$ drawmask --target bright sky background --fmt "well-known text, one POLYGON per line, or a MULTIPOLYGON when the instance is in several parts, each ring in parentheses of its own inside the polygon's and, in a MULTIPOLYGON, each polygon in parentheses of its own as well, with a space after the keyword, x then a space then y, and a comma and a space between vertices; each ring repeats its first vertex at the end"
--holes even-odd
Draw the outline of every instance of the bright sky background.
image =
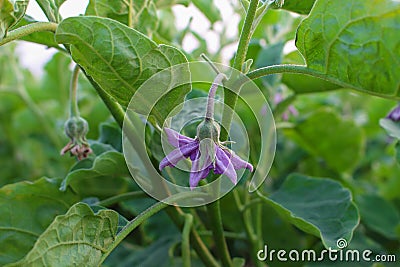
MULTIPOLYGON (((219 46, 219 39, 218 34, 222 29, 224 24, 227 26, 227 32, 230 36, 234 36, 238 34, 238 24, 240 19, 238 15, 234 13, 231 4, 232 0, 220 0, 214 1, 218 8, 222 11, 223 23, 218 22, 214 25, 214 29, 210 31, 210 24, 203 14, 197 10, 194 6, 187 7, 177 5, 173 9, 176 16, 176 25, 178 29, 182 29, 186 27, 191 17, 193 17, 192 25, 192 29, 198 33, 202 34, 207 41, 208 49, 212 52, 217 50, 219 46)), ((41 75, 43 72, 43 66, 52 56, 56 52, 55 49, 48 49, 44 46, 26 42, 19 42, 17 50, 20 55, 20 59, 22 64, 32 70, 35 75, 41 75)), ((83 14, 88 3, 88 0, 67 0, 61 7, 60 12, 63 18, 83 14)), ((27 14, 40 21, 46 21, 46 17, 41 10, 36 1, 29 1, 27 14)), ((186 51, 190 51, 196 48, 197 42, 193 37, 188 36, 184 41, 183 47, 186 51)), ((235 44, 222 51, 224 64, 230 59, 236 48, 235 44)))

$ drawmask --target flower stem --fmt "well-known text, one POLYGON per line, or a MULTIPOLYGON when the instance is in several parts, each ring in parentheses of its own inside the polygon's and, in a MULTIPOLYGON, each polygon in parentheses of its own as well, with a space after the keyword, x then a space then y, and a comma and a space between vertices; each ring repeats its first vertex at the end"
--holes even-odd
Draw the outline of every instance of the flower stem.
POLYGON ((18 28, 12 31, 8 32, 7 36, 3 39, 0 42, 0 46, 15 40, 26 36, 36 32, 50 31, 55 32, 57 28, 58 24, 50 22, 35 22, 37 23, 32 23, 18 28))
POLYGON ((206 115, 205 114, 206 119, 213 119, 214 117, 214 104, 216 92, 218 88, 218 87, 226 77, 224 74, 220 73, 221 74, 218 74, 214 80, 213 84, 211 86, 209 91, 207 104, 206 115))
POLYGON ((221 215, 220 204, 219 200, 218 200, 208 205, 207 206, 207 213, 209 217, 212 226, 211 229, 213 233, 214 239, 216 243, 216 247, 219 255, 220 255, 222 264, 225 267, 232 266, 232 262, 230 254, 226 243, 221 215))
POLYGON ((78 80, 79 76, 80 68, 77 64, 74 68, 73 73, 71 80, 70 87, 70 117, 79 117, 79 112, 77 94, 78 80))

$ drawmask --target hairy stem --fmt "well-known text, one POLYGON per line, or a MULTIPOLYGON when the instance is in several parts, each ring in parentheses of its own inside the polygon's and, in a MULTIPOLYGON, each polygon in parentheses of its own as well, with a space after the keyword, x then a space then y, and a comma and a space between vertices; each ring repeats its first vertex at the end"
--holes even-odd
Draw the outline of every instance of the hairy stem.
MULTIPOLYGON (((246 58, 249 44, 252 35, 253 29, 252 29, 256 14, 259 0, 251 0, 240 36, 237 52, 234 61, 233 68, 241 72, 241 70, 246 58)), ((233 111, 235 108, 238 97, 239 90, 235 90, 225 89, 224 103, 228 108, 224 108, 222 118, 222 124, 226 127, 230 127, 231 122, 233 117, 233 111)), ((224 141, 228 138, 229 128, 227 128, 221 132, 221 140, 224 141)), ((235 85, 228 83, 228 88, 240 88, 235 85)), ((239 77, 231 77, 230 81, 234 83, 239 77)))
POLYGON ((18 28, 12 31, 8 32, 7 36, 3 39, 0 42, 0 46, 10 42, 21 38, 36 32, 50 31, 55 32, 57 28, 58 24, 50 22, 35 22, 37 23, 32 23, 18 28))
POLYGON ((240 71, 245 61, 252 33, 252 28, 255 18, 259 1, 260 0, 251 0, 246 16, 242 30, 240 36, 237 52, 236 56, 235 56, 233 68, 240 71))

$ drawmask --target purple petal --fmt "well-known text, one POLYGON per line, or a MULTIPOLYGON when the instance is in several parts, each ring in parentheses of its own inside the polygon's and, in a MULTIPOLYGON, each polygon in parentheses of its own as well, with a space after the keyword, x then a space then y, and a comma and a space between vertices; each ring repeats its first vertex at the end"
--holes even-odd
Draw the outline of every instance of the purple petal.
POLYGON ((201 179, 203 179, 207 177, 209 173, 209 172, 212 168, 212 163, 211 163, 207 166, 200 166, 201 163, 200 158, 200 151, 197 151, 196 155, 194 156, 195 160, 193 161, 191 170, 190 174, 189 183, 191 190, 193 190, 193 188, 197 186, 201 179))
POLYGON ((216 146, 216 156, 214 172, 217 174, 222 174, 226 175, 235 185, 237 182, 237 175, 233 164, 232 164, 231 160, 227 155, 224 150, 217 145, 216 146))
POLYGON ((185 145, 194 141, 194 139, 188 137, 180 134, 172 129, 168 128, 164 128, 165 134, 166 132, 167 138, 168 140, 171 145, 177 148, 181 146, 185 145))
POLYGON ((395 122, 400 120, 400 105, 399 105, 391 111, 387 116, 386 118, 391 119, 389 120, 395 121, 395 122))
POLYGON ((249 163, 248 162, 241 159, 235 152, 228 150, 224 150, 224 152, 231 161, 234 167, 234 169, 239 170, 237 169, 246 168, 250 170, 251 173, 253 170, 253 166, 249 163))
POLYGON ((161 170, 167 166, 174 166, 181 160, 186 158, 190 156, 192 159, 192 155, 197 149, 198 151, 199 144, 196 140, 192 142, 185 145, 175 149, 168 154, 160 163, 159 168, 161 170))

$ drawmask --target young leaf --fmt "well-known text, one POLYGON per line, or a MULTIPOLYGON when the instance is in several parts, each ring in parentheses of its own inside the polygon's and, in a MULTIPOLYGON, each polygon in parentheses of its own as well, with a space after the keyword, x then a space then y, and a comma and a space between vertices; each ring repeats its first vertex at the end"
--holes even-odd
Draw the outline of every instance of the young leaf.
POLYGON ((344 238, 349 244, 354 230, 359 222, 359 217, 357 209, 352 200, 351 194, 349 190, 342 187, 340 183, 327 178, 315 178, 297 174, 291 174, 286 180, 280 189, 272 194, 269 198, 262 196, 260 197, 272 206, 281 215, 297 227, 306 232, 312 234, 321 238, 324 245, 327 248, 337 249, 337 241, 344 238))
POLYGON ((125 159, 121 153, 113 151, 109 151, 104 153, 97 157, 90 168, 76 169, 68 174, 62 184, 62 190, 66 190, 68 187, 82 197, 97 197, 101 199, 113 196, 128 191, 129 180, 125 178, 130 176, 129 171, 126 166, 125 159))
POLYGON ((79 201, 79 197, 68 190, 64 192, 59 191, 60 179, 54 180, 43 178, 33 183, 29 182, 21 182, 4 186, 0 190, 0 248, 0 264, 1 266, 21 259, 33 246, 36 240, 49 225, 57 215, 63 214, 68 210, 70 206, 79 201))
MULTIPOLYGON (((186 56, 176 48, 164 45, 158 45, 141 33, 118 22, 106 18, 90 17, 71 17, 62 21, 57 29, 56 36, 57 42, 71 44, 71 51, 73 59, 99 84, 102 89, 124 106, 127 106, 133 95, 140 86, 154 74, 164 70, 167 76, 173 76, 172 72, 165 69, 181 63, 187 63, 186 56)), ((191 89, 190 83, 176 90, 172 90, 163 101, 163 105, 153 111, 157 113, 157 119, 162 121, 176 105, 177 102, 182 102, 185 96, 191 89)), ((164 95, 166 87, 158 86, 150 94, 164 95)), ((189 67, 184 67, 188 76, 186 80, 190 79, 189 67)), ((164 83, 171 83, 168 79, 164 83)))
POLYGON ((107 250, 114 240, 117 232, 118 222, 118 213, 112 210, 101 210, 95 214, 87 204, 81 203, 77 203, 69 209, 65 215, 61 215, 55 218, 53 222, 39 238, 32 249, 23 260, 8 266, 61 266, 71 266, 71 264, 78 266, 99 266, 102 256, 107 250))
POLYGON ((392 33, 399 31, 400 19, 400 2, 387 0, 366 1, 362 0, 346 1, 325 0, 317 1, 309 16, 301 24, 297 33, 296 45, 306 60, 307 66, 335 80, 343 86, 366 92, 371 94, 389 97, 400 97, 400 63, 398 57, 400 53, 400 39, 392 33))
POLYGON ((332 169, 340 173, 348 171, 353 169, 361 158, 364 152, 365 140, 364 132, 352 121, 341 119, 337 114, 330 110, 326 109, 322 109, 317 111, 305 120, 297 125, 294 129, 288 129, 284 132, 290 136, 301 146, 314 156, 323 158, 328 166, 332 169))
POLYGON ((129 16, 130 1, 118 0, 111 1, 103 0, 90 0, 88 5, 86 11, 85 15, 92 15, 101 17, 110 18, 129 26, 129 21, 133 22, 132 23, 132 27, 146 35, 150 35, 157 27, 158 23, 157 12, 156 7, 152 0, 138 0, 132 1, 132 5, 133 9, 131 13, 131 19, 129 16))
POLYGON ((26 11, 29 0, 4 0, 0 1, 0 41, 6 36, 8 29, 15 25, 21 20, 24 15, 26 11))

